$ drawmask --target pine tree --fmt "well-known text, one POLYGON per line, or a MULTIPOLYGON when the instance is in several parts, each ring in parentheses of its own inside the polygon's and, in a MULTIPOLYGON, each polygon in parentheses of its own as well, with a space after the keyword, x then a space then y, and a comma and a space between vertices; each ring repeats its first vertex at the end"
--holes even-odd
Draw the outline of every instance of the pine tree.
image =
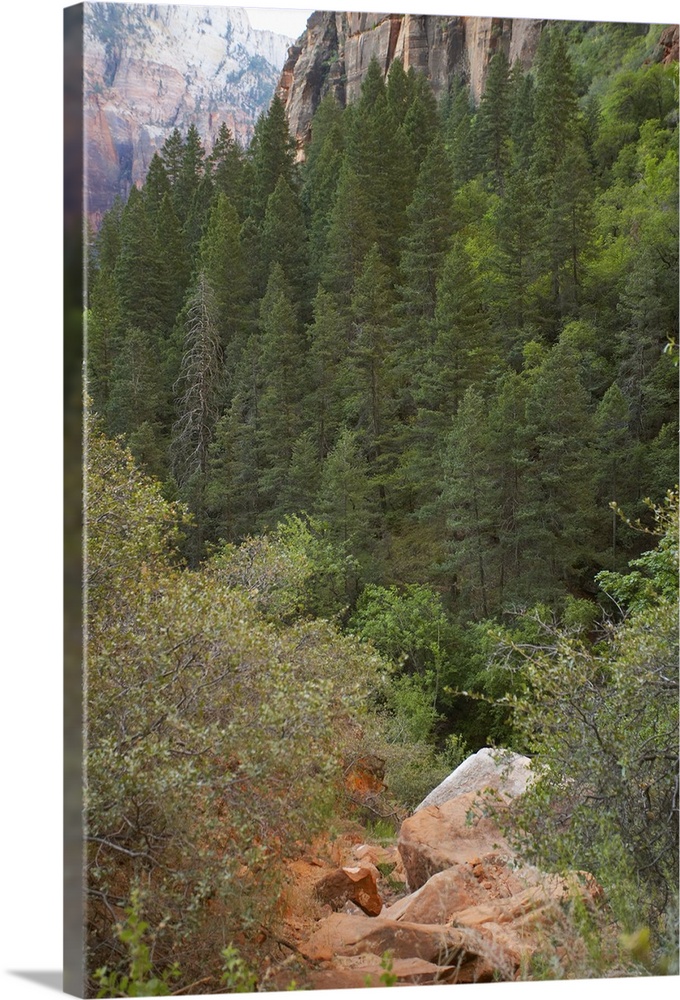
POLYGON ((406 231, 406 207, 411 201, 415 184, 415 166, 408 139, 402 129, 398 127, 389 106, 384 81, 377 60, 372 58, 362 83, 361 96, 349 121, 346 146, 349 163, 364 193, 364 199, 372 209, 378 244, 383 259, 391 266, 397 267, 399 240, 406 231))
POLYGON ((395 58, 390 65, 387 77, 387 87, 386 91, 387 101, 396 126, 401 127, 413 102, 415 94, 415 79, 414 75, 406 73, 401 59, 395 58))
POLYGON ((186 307, 184 352, 179 379, 176 385, 178 419, 173 428, 172 453, 175 478, 180 486, 184 486, 195 476, 204 477, 207 469, 209 448, 218 417, 223 383, 222 349, 218 325, 218 307, 213 287, 204 273, 200 272, 189 296, 186 307))
POLYGON ((496 579, 495 583, 496 605, 500 609, 513 604, 525 607, 539 596, 526 554, 530 552, 533 527, 531 523, 530 442, 526 419, 526 407, 530 384, 528 374, 506 371, 494 385, 494 394, 489 403, 489 424, 490 442, 488 454, 489 469, 492 473, 496 491, 495 537, 497 538, 495 564, 496 579))
POLYGON ((510 159, 510 141, 511 117, 509 75, 509 66, 506 54, 501 50, 490 59, 485 88, 475 122, 476 147, 481 171, 490 178, 493 189, 501 196, 504 192, 504 182, 510 159))
POLYGON ((242 224, 240 231, 240 241, 242 250, 244 266, 248 282, 248 301, 255 306, 252 318, 255 325, 257 317, 257 304, 264 294, 269 274, 266 265, 262 248, 262 238, 261 227, 250 214, 242 224))
POLYGON ((130 435, 143 424, 155 425, 163 405, 163 386, 161 374, 158 338, 138 328, 129 328, 125 334, 111 374, 111 388, 105 412, 107 430, 113 435, 121 434, 130 435))
POLYGON ((402 462, 401 479, 414 485, 413 502, 421 518, 436 516, 433 503, 441 481, 442 443, 466 389, 482 371, 488 360, 487 355, 490 343, 490 332, 481 297, 480 287, 462 240, 456 237, 444 260, 437 288, 437 300, 433 319, 429 326, 427 341, 415 365, 413 392, 417 411, 408 433, 409 443, 402 462))
POLYGON ((489 470, 489 454, 490 441, 487 404, 482 395, 473 387, 466 390, 456 414, 448 439, 444 465, 445 477, 441 500, 446 516, 450 555, 445 568, 453 575, 453 586, 458 598, 475 617, 488 618, 495 605, 496 580, 490 565, 493 559, 496 536, 496 514, 495 485, 489 470))
POLYGON ((321 280, 333 207, 336 199, 344 148, 344 139, 342 127, 342 111, 332 95, 327 95, 320 104, 312 121, 312 136, 308 149, 304 169, 301 201, 308 220, 310 255, 309 265, 312 288, 321 280))
MULTIPOLYGON (((677 243, 673 248, 667 238, 674 229, 677 240, 677 215, 672 215, 665 233, 652 244, 644 234, 630 262, 625 289, 620 293, 619 314, 623 327, 616 338, 616 356, 618 363, 618 382, 630 406, 632 429, 641 441, 648 441, 657 434, 663 424, 677 419, 677 371, 667 350, 667 344, 677 341, 677 243), (671 268, 676 265, 675 280, 670 278, 671 268)), ((674 199, 677 207, 677 193, 674 199)))
POLYGON ((170 194, 171 188, 169 179, 161 157, 158 153, 154 153, 144 182, 143 191, 148 211, 151 218, 156 219, 165 196, 170 194))
POLYGON ((284 515, 312 511, 320 485, 322 464, 319 460, 317 444, 313 430, 306 430, 300 435, 293 444, 285 482, 281 490, 279 507, 284 515))
POLYGON ((322 462, 337 439, 343 416, 343 402, 349 392, 347 358, 350 340, 350 323, 340 312, 332 295, 320 286, 314 302, 314 321, 308 330, 310 391, 304 402, 304 411, 316 448, 317 461, 322 462))
POLYGON ((537 247, 539 227, 539 213, 534 189, 524 169, 518 167, 510 169, 506 178, 505 196, 498 204, 495 214, 496 258, 500 280, 499 303, 504 327, 510 334, 506 347, 511 348, 517 335, 537 318, 536 290, 531 288, 539 277, 540 260, 537 247))
MULTIPOLYGON (((636 499, 630 488, 629 471, 634 443, 629 431, 630 415, 629 407, 618 385, 613 382, 598 405, 594 418, 597 456, 597 487, 598 509, 604 515, 609 504, 615 503, 625 510, 629 501, 636 499)), ((609 516, 611 526, 610 539, 610 558, 607 562, 607 568, 614 570, 618 569, 617 558, 617 548, 620 520, 616 512, 612 509, 609 516)))
POLYGON ((443 132, 445 146, 450 159, 453 175, 454 188, 460 188, 474 177, 476 169, 476 159, 473 130, 474 108, 468 84, 460 77, 454 77, 449 92, 446 106, 443 110, 444 117, 443 132))
POLYGON ((172 132, 164 144, 159 155, 163 166, 171 189, 175 188, 179 181, 181 176, 184 157, 184 141, 179 130, 175 127, 172 132))
POLYGON ((413 97, 404 118, 403 127, 403 134, 407 137, 412 153, 414 175, 417 175, 428 151, 439 134, 439 117, 436 102, 432 88, 426 76, 420 72, 414 75, 413 88, 413 97))
POLYGON ((383 501, 385 494, 385 474, 390 465, 389 453, 393 446, 395 415, 394 411, 395 389, 393 321, 394 294, 389 270, 382 260, 376 243, 366 257, 362 271, 356 282, 352 302, 353 334, 349 360, 353 390, 352 400, 348 402, 354 425, 364 431, 365 449, 374 475, 379 482, 383 501))
POLYGON ((166 304, 169 292, 167 277, 154 227, 149 217, 143 195, 137 188, 133 188, 121 217, 120 234, 120 250, 116 261, 115 272, 122 322, 128 328, 134 327, 151 332, 163 326, 163 321, 167 319, 166 304))
POLYGON ((510 73, 509 89, 510 95, 510 134, 512 145, 512 162, 515 169, 528 170, 533 153, 534 109, 534 80, 532 74, 523 72, 520 60, 516 60, 510 73))
POLYGON ((279 97, 275 94, 267 113, 260 116, 256 124, 249 152, 253 168, 252 189, 249 213, 258 221, 263 219, 269 197, 274 191, 280 178, 284 179, 291 187, 293 183, 295 144, 290 134, 283 104, 279 97))
POLYGON ((372 246, 377 242, 379 232, 375 206, 371 201, 365 187, 350 165, 345 161, 342 166, 338 183, 337 194, 330 219, 325 257, 322 269, 322 281, 324 288, 334 293, 342 306, 348 307, 354 283, 361 271, 363 263, 372 246))
POLYGON ((453 233, 452 198, 452 170, 440 139, 434 139, 420 170, 413 200, 407 209, 408 231, 402 242, 400 269, 402 277, 401 291, 406 328, 410 351, 418 348, 423 336, 422 322, 433 319, 436 300, 436 282, 453 233))
POLYGON ((296 310, 281 265, 274 264, 260 309, 262 393, 259 401, 257 430, 259 451, 263 459, 259 485, 268 510, 278 519, 282 512, 278 505, 281 492, 285 483, 293 445, 302 430, 302 401, 307 389, 305 346, 299 327, 296 310))
POLYGON ((211 173, 212 181, 216 194, 223 194, 229 199, 242 220, 244 216, 243 165, 242 152, 224 121, 221 125, 207 163, 211 173))
POLYGON ((180 219, 185 222, 188 218, 201 181, 204 176, 205 166, 205 152, 196 126, 192 123, 189 128, 183 145, 181 163, 178 176, 172 185, 176 211, 180 219))
POLYGON ((551 306, 561 320, 577 317, 582 297, 583 274, 585 267, 584 254, 588 246, 593 225, 592 216, 592 180, 582 142, 577 138, 565 148, 563 159, 555 171, 551 202, 547 218, 549 236, 548 240, 551 281, 551 306))
POLYGON ((578 104, 573 69, 563 33, 556 27, 542 33, 536 59, 536 81, 535 86, 532 172, 540 184, 550 184, 558 167, 563 160, 569 145, 575 135, 578 117, 578 104))
POLYGON ((322 98, 314 114, 311 124, 311 136, 306 151, 304 169, 305 174, 304 187, 313 189, 314 185, 309 178, 315 174, 316 162, 328 139, 332 135, 340 150, 342 146, 342 125, 344 113, 333 94, 329 93, 322 98))
POLYGON ((421 384, 420 395, 424 407, 432 413, 438 415, 436 423, 447 422, 456 411, 467 388, 474 384, 479 385, 489 378, 493 366, 497 359, 497 350, 492 337, 482 293, 481 283, 462 238, 456 237, 444 261, 437 287, 437 300, 433 324, 434 340, 425 363, 421 384))
POLYGON ((303 321, 309 318, 310 306, 308 240, 298 196, 284 177, 280 177, 274 191, 269 197, 263 222, 261 246, 264 265, 269 273, 275 264, 279 265, 288 284, 299 315, 303 321))
POLYGON ((320 488, 315 508, 315 512, 328 527, 328 539, 342 552, 351 558, 345 564, 345 589, 347 598, 352 604, 356 599, 361 583, 379 577, 380 568, 376 559, 375 538, 375 511, 374 490, 369 481, 366 461, 359 446, 355 432, 345 428, 341 434, 337 443, 323 464, 320 488))
POLYGON ((526 411, 532 461, 528 469, 529 508, 525 514, 532 522, 528 556, 534 560, 531 570, 535 575, 535 582, 546 596, 558 594, 564 587, 579 587, 592 571, 594 500, 593 469, 593 421, 588 395, 582 384, 578 354, 568 341, 560 341, 550 351, 532 376, 526 411))
POLYGON ((187 253, 193 258, 196 252, 205 228, 214 196, 214 189, 211 177, 206 173, 198 182, 192 194, 183 230, 187 253))
POLYGON ((240 240, 240 228, 237 213, 232 203, 225 194, 219 193, 211 211, 206 229, 198 250, 198 266, 209 282, 214 291, 217 310, 217 320, 220 337, 227 367, 227 377, 233 370, 244 345, 245 331, 245 308, 248 291, 248 283, 240 240))
POLYGON ((184 234, 178 218, 174 210, 170 193, 166 191, 156 214, 155 233, 164 281, 164 285, 167 290, 161 322, 166 336, 172 328, 185 300, 191 276, 190 256, 187 250, 184 234))
POLYGON ((258 524, 263 505, 260 493, 260 479, 264 466, 260 451, 259 410, 263 386, 260 338, 259 333, 253 333, 248 339, 234 374, 229 407, 217 422, 214 437, 209 450, 209 470, 205 493, 206 507, 218 535, 230 541, 236 541, 252 533, 258 524))
POLYGON ((123 338, 121 310, 113 263, 106 263, 106 253, 100 256, 99 268, 93 273, 88 286, 89 308, 86 315, 86 388, 97 412, 103 414, 111 392, 113 365, 120 351, 123 338))

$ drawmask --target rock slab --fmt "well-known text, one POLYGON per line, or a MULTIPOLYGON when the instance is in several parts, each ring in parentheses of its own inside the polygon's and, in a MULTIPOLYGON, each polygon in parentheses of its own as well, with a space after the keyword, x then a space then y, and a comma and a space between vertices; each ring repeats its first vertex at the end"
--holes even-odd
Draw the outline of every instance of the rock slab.
MULTIPOLYGON (((457 796, 439 806, 427 806, 406 819, 400 829, 398 847, 411 893, 422 886, 434 875, 460 864, 468 863, 485 854, 496 853, 510 860, 515 854, 499 828, 496 819, 485 811, 484 800, 477 791, 457 796)), ((494 809, 500 814, 507 809, 510 798, 498 793, 494 799, 494 809)))
POLYGON ((416 811, 428 806, 439 805, 459 795, 470 792, 479 792, 489 789, 500 791, 511 797, 515 797, 525 791, 531 776, 531 762, 528 757, 503 749, 482 748, 476 753, 468 757, 421 802, 416 811))

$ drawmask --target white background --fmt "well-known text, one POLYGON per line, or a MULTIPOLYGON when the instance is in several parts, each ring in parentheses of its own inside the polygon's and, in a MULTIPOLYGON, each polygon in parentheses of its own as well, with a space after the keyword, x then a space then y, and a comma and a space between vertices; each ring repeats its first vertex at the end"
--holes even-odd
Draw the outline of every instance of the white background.
MULTIPOLYGON (((6 1000, 47 997, 54 991, 34 981, 16 976, 12 970, 56 971, 62 968, 61 920, 62 710, 61 495, 61 392, 62 350, 61 291, 62 3, 55 0, 12 0, 4 6, 0 34, 2 149, 1 159, 2 304, 0 308, 2 432, 0 462, 2 473, 2 642, 0 658, 2 673, 2 849, 0 925, 0 995, 6 1000)), ((674 22, 678 17, 676 5, 668 0, 637 3, 594 0, 590 2, 462 0, 459 6, 433 2, 388 6, 375 3, 339 3, 337 9, 482 15, 674 22)), ((621 998, 645 995, 670 996, 678 981, 656 979, 569 984, 492 985, 473 988, 474 997, 595 997, 603 990, 614 990, 621 998)), ((432 987, 432 1000, 450 987, 432 987)))

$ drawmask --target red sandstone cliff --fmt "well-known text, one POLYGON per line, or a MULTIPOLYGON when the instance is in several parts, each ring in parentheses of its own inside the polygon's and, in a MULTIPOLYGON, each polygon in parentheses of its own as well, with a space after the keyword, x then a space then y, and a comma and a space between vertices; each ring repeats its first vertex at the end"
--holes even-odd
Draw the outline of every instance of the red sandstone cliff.
POLYGON ((504 50, 512 64, 518 58, 526 67, 532 62, 545 20, 422 15, 318 11, 309 18, 305 32, 290 50, 277 91, 285 104, 291 129, 301 148, 308 139, 312 116, 322 97, 331 91, 343 106, 357 98, 369 62, 375 56, 386 74, 394 58, 400 58, 406 70, 412 67, 427 74, 437 97, 446 91, 454 75, 461 75, 469 82, 474 100, 478 101, 483 91, 489 61, 496 51, 504 50))

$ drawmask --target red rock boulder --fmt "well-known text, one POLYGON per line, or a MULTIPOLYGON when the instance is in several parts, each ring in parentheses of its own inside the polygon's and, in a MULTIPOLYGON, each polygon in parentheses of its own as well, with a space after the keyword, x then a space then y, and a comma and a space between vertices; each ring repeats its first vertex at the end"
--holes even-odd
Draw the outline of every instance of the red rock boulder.
POLYGON ((367 916, 375 917, 382 911, 382 902, 377 887, 377 871, 371 866, 364 865, 360 866, 340 868, 327 874, 315 884, 314 893, 319 902, 330 905, 333 910, 340 911, 348 901, 355 903, 367 916))

